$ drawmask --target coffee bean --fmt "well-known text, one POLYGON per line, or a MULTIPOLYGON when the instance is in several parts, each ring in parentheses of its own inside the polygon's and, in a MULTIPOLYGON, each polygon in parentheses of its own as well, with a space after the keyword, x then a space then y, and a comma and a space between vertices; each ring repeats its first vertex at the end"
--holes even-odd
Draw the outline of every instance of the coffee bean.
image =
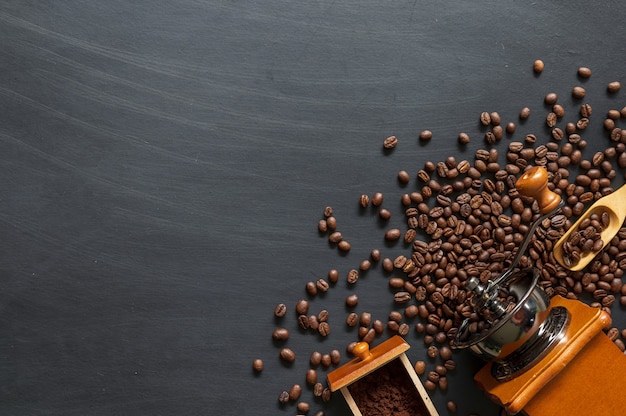
POLYGON ((415 372, 420 376, 424 374, 426 370, 426 362, 424 361, 419 360, 415 362, 414 367, 415 372))
POLYGON ((482 112, 480 116, 480 121, 483 126, 488 126, 490 123, 491 125, 491 117, 489 113, 490 112, 482 112))
POLYGON ((350 251, 351 247, 351 245, 348 241, 344 240, 341 240, 337 245, 338 249, 343 252, 347 252, 350 251))
POLYGON ((334 366, 336 366, 340 364, 341 358, 341 354, 339 350, 335 349, 334 349, 329 353, 331 360, 331 364, 334 366))
POLYGON ((289 401, 289 392, 287 391, 283 391, 279 394, 278 401, 282 404, 287 404, 289 401))
POLYGON ((398 142, 398 138, 397 140, 396 136, 389 136, 384 140, 383 145, 385 149, 392 149, 396 147, 398 142))
POLYGON ((607 86, 607 91, 610 93, 614 93, 618 92, 621 88, 621 83, 618 81, 612 81, 614 82, 610 82, 607 86))
POLYGON ((419 133, 419 140, 423 142, 427 142, 431 140, 433 136, 433 135, 432 131, 428 130, 424 130, 419 133))
POLYGON ((330 269, 327 274, 329 282, 332 284, 336 284, 338 280, 339 276, 339 274, 338 270, 334 269, 330 269))
POLYGON ((470 137, 467 133, 463 132, 462 132, 458 134, 458 140, 459 144, 464 145, 466 145, 470 143, 470 137))
POLYGON ((262 360, 257 358, 253 360, 253 364, 252 366, 254 371, 258 373, 262 372, 264 368, 264 364, 262 360))
POLYGON ((299 399, 302 393, 302 389, 300 385, 298 384, 294 384, 289 391, 288 395, 290 401, 295 401, 299 399))
POLYGON ((579 67, 577 71, 578 76, 585 79, 590 78, 592 73, 591 69, 587 67, 579 67))
POLYGON ((544 62, 542 60, 538 59, 534 61, 533 66, 533 70, 536 74, 540 74, 544 70, 545 66, 544 62))
POLYGON ((319 325, 318 330, 319 334, 324 337, 328 336, 328 335, 330 332, 330 326, 328 322, 321 322, 319 325))
POLYGON ((400 229, 394 228, 387 230, 387 231, 384 236, 385 240, 390 241, 395 241, 399 239, 402 235, 402 233, 400 229))
POLYGON ((531 112, 530 108, 526 107, 525 107, 521 109, 519 115, 520 120, 524 120, 528 119, 531 113, 531 112))
POLYGON ((372 205, 377 207, 383 204, 384 198, 383 194, 379 192, 377 192, 373 194, 371 201, 372 205))
POLYGON ((549 93, 545 95, 544 99, 544 103, 548 105, 555 105, 558 100, 558 95, 555 93, 549 93))
POLYGON ((356 269, 350 269, 347 275, 347 279, 346 279, 349 284, 354 284, 358 281, 360 272, 356 269))
POLYGON ((299 415, 303 415, 308 413, 310 410, 310 404, 306 402, 298 402, 296 406, 296 408, 298 412, 299 415))
POLYGON ((458 408, 456 402, 451 400, 446 402, 446 408, 448 412, 452 413, 456 413, 458 408))
POLYGON ((295 353, 291 349, 287 348, 282 348, 280 351, 280 358, 285 361, 285 362, 290 363, 294 362, 296 357, 295 353))
POLYGON ((586 93, 585 87, 577 86, 573 88, 572 93, 572 97, 576 99, 581 99, 585 97, 586 93))
POLYGON ((287 311, 287 307, 285 304, 281 303, 275 307, 274 314, 276 317, 280 318, 284 317, 287 311))
POLYGON ((286 341, 289 337, 289 331, 285 328, 278 328, 274 330, 272 334, 272 338, 277 341, 286 341))

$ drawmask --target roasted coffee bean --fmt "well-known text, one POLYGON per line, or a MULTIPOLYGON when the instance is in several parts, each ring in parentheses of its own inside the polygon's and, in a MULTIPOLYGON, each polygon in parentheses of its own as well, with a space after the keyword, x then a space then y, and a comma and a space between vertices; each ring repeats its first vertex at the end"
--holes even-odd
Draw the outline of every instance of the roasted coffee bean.
POLYGON ((306 299, 302 299, 297 302, 295 309, 297 315, 305 315, 308 313, 309 307, 309 303, 306 299))
POLYGON ((433 135, 432 131, 428 130, 424 130, 419 133, 419 140, 423 142, 427 142, 431 140, 433 136, 433 135))
POLYGON ((347 277, 346 279, 349 284, 354 284, 358 281, 360 273, 359 272, 357 269, 350 269, 347 275, 347 277))
POLYGON ((296 406, 296 408, 298 412, 299 415, 303 415, 308 413, 310 410, 310 404, 306 402, 298 402, 296 406))
POLYGON ((305 379, 308 386, 313 386, 316 384, 317 380, 317 371, 314 369, 308 369, 306 373, 305 379))
POLYGON ((286 341, 289 337, 289 331, 285 328, 278 328, 274 330, 272 334, 272 338, 277 341, 286 341))
POLYGON ((315 351, 311 353, 310 360, 309 359, 311 367, 316 367, 320 365, 322 360, 322 355, 320 352, 316 351, 315 351))
POLYGON ((356 294, 352 294, 347 296, 345 302, 346 306, 350 307, 351 308, 356 307, 358 304, 358 297, 356 294))
POLYGON ((607 91, 610 93, 614 93, 618 92, 621 88, 621 83, 618 81, 612 81, 614 82, 610 82, 607 86, 607 91))
POLYGON ((327 323, 329 322, 321 322, 319 325, 318 330, 319 334, 324 337, 328 336, 328 335, 330 332, 330 325, 327 323))
POLYGON ((290 363, 294 362, 296 357, 295 353, 291 349, 287 348, 282 348, 280 351, 280 358, 284 361, 288 363, 290 363))
POLYGON ((278 401, 282 404, 287 404, 289 401, 289 392, 287 391, 283 391, 279 394, 278 401))
POLYGON ((542 60, 538 59, 534 61, 533 66, 533 70, 535 73, 539 74, 544 71, 545 66, 544 62, 542 60))
POLYGON ((294 384, 289 391, 288 395, 290 401, 295 401, 299 399, 302 393, 302 387, 298 384, 294 384))
POLYGON ((579 67, 577 71, 578 76, 586 79, 591 77, 592 72, 590 68, 586 67, 579 67))
POLYGON ((258 359, 254 359, 253 362, 252 366, 254 371, 258 373, 262 372, 264 368, 264 364, 262 360, 257 358, 258 359))
POLYGON ((371 201, 372 205, 377 207, 383 204, 384 198, 383 194, 379 192, 377 192, 373 194, 371 201))
POLYGON ((277 305, 274 311, 274 315, 279 318, 280 318, 284 317, 287 311, 287 307, 285 304, 281 303, 277 305))
POLYGON ((359 201, 359 205, 363 208, 367 208, 369 206, 370 200, 369 196, 366 194, 362 194, 360 197, 359 201))
POLYGON ((385 149, 392 149, 396 147, 398 142, 398 138, 397 140, 396 136, 390 136, 384 140, 383 145, 385 149))
POLYGON ((414 367, 415 372, 420 376, 424 374, 426 370, 426 362, 424 361, 419 360, 415 362, 414 367))
POLYGON ((335 349, 334 349, 329 353, 331 360, 331 365, 336 366, 340 364, 341 358, 341 354, 339 350, 335 349))
POLYGON ((585 97, 586 93, 586 91, 584 87, 580 86, 575 86, 572 90, 572 97, 576 99, 581 99, 585 97))
POLYGON ((525 107, 521 109, 519 115, 520 120, 524 120, 528 119, 531 113, 531 112, 530 108, 526 107, 525 107))

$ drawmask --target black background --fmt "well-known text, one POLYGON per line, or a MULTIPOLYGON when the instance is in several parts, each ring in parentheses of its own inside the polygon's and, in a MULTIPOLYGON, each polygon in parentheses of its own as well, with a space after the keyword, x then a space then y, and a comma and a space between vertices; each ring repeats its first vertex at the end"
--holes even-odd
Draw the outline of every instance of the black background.
MULTIPOLYGON (((600 122, 607 109, 626 106, 625 92, 607 95, 606 83, 626 79, 624 2, 552 1, 250 1, 178 0, 89 2, 4 0, 0 5, 0 398, 1 415, 257 415, 296 414, 295 406, 279 407, 278 392, 304 380, 310 352, 345 348, 357 335, 345 328, 344 296, 355 291, 361 299, 358 309, 384 321, 394 302, 378 264, 352 288, 346 287, 342 276, 377 247, 390 259, 409 250, 401 244, 386 245, 382 237, 387 228, 404 224, 399 195, 417 189, 414 177, 406 188, 399 187, 395 174, 403 168, 413 175, 428 160, 439 161, 450 155, 471 160, 476 149, 485 147, 477 119, 481 111, 499 111, 504 120, 515 120, 523 105, 534 110, 530 120, 498 146, 503 158, 507 143, 533 131, 545 142, 543 95, 555 91, 571 115, 578 111, 568 92, 581 82, 575 72, 580 65, 592 67, 593 77, 584 83, 597 116, 586 134, 586 157, 609 144, 600 122), (343 279, 325 295, 312 300, 312 310, 329 309, 332 334, 326 339, 298 332, 292 306, 305 295, 304 282, 324 277, 330 268, 339 269, 343 279), (270 336, 276 325, 272 311, 278 302, 287 302, 291 312, 281 324, 293 330, 288 344, 299 356, 292 368, 282 365, 270 336), (341 257, 315 229, 326 204, 334 207, 340 230, 353 245, 350 254, 341 257), (388 224, 380 224, 374 211, 359 211, 357 203, 361 193, 384 192, 386 206, 394 215, 388 224), (388 155, 381 150, 384 137, 396 134, 400 145, 388 155), (255 377, 250 364, 256 356, 265 360, 265 372, 255 377), (420 145, 416 135, 425 128, 435 133, 431 143, 420 145), (469 132, 473 141, 466 147, 457 146, 457 132, 469 132), (541 57, 547 70, 535 77, 531 64, 541 57)), ((472 376, 482 363, 462 352, 448 392, 431 395, 442 415, 447 400, 457 400, 460 414, 496 415, 500 413, 473 384, 472 376)), ((303 399, 335 416, 348 413, 339 393, 326 408, 305 389, 303 399)), ((409 359, 425 359, 422 340, 411 331, 409 359)), ((615 326, 625 327, 624 309, 614 306, 615 326)))

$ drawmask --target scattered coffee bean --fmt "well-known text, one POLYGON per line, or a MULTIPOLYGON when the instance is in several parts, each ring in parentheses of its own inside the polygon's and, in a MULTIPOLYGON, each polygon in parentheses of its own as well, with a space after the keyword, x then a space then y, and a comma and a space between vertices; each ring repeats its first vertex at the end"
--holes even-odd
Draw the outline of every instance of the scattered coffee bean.
POLYGON ((591 69, 587 67, 579 67, 577 71, 578 76, 585 79, 590 78, 592 73, 591 69))
POLYGON ((610 82, 607 86, 607 91, 610 93, 614 93, 618 92, 621 88, 621 83, 618 81, 612 81, 614 82, 610 82))
POLYGON ((424 130, 420 132, 419 136, 419 140, 423 142, 427 142, 431 140, 433 136, 433 135, 432 131, 428 130, 424 130))
POLYGON ((296 356, 292 349, 287 348, 282 348, 280 351, 280 358, 286 362, 289 363, 294 363, 296 356))
POLYGON ((285 328, 278 328, 274 330, 272 334, 272 338, 277 341, 284 341, 288 340, 289 336, 289 331, 285 328))
POLYGON ((295 401, 299 399, 302 393, 302 387, 298 384, 294 384, 289 391, 288 395, 290 401, 295 401))
POLYGON ((277 305, 274 311, 274 315, 279 318, 280 318, 284 317, 287 311, 287 308, 285 304, 283 303, 281 303, 277 305))
POLYGON ((396 136, 389 136, 384 140, 383 145, 385 149, 392 149, 396 147, 398 142, 398 138, 397 140, 396 136))
POLYGON ((533 70, 536 74, 540 74, 544 70, 545 66, 544 62, 541 60, 538 59, 534 61, 533 66, 533 70))
POLYGON ((260 359, 254 359, 253 362, 253 370, 258 373, 262 372, 264 368, 264 364, 262 360, 260 359))

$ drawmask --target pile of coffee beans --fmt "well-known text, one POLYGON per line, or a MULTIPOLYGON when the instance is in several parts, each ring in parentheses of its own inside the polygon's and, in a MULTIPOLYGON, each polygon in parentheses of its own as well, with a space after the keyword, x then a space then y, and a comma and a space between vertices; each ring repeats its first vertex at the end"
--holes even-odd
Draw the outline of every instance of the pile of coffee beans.
MULTIPOLYGON (((397 178, 404 190, 413 182, 415 191, 403 193, 400 198, 405 227, 385 229, 384 238, 387 242, 404 241, 410 248, 405 254, 388 257, 375 248, 345 275, 347 286, 357 289, 360 275, 378 263, 389 278, 393 307, 385 319, 375 319, 367 312, 354 312, 359 300, 357 292, 345 297, 346 316, 333 319, 338 329, 358 327, 354 341, 325 354, 316 351, 310 358, 310 368, 305 378, 315 400, 322 405, 332 397, 318 370, 330 370, 340 365, 342 348, 350 359, 357 341, 375 342, 378 337, 387 338, 392 335, 422 338, 427 356, 415 362, 415 369, 429 391, 448 390, 447 374, 456 368, 451 347, 459 326, 468 319, 470 334, 482 331, 489 325, 472 307, 472 293, 465 288, 465 282, 473 277, 483 282, 496 278, 509 268, 523 241, 528 237, 530 244, 518 263, 519 268, 536 267, 540 274, 540 285, 548 296, 558 295, 582 301, 611 313, 614 302, 626 307, 626 286, 622 281, 626 263, 626 228, 623 224, 616 236, 604 242, 599 233, 609 225, 606 214, 599 211, 573 233, 564 245, 566 264, 573 265, 584 251, 593 250, 599 252, 584 270, 570 271, 555 260, 553 247, 591 203, 614 192, 614 181, 623 183, 626 166, 626 129, 619 127, 626 117, 626 107, 608 109, 600 119, 605 132, 605 148, 587 156, 586 128, 601 113, 585 100, 589 91, 575 84, 570 98, 577 104, 561 103, 557 93, 549 92, 544 97, 543 117, 549 133, 545 140, 543 131, 516 136, 517 124, 528 119, 535 110, 522 106, 517 120, 504 121, 497 111, 480 111, 477 118, 484 133, 484 147, 475 151, 473 157, 460 160, 451 155, 441 161, 428 161, 416 168, 413 178, 408 169, 400 169, 397 178), (532 236, 528 236, 531 225, 542 217, 537 202, 520 194, 515 186, 518 177, 533 165, 547 169, 550 190, 561 196, 565 204, 554 215, 541 221, 532 236), (505 136, 511 139, 503 152, 496 146, 505 136)), ((307 300, 293 302, 301 331, 313 331, 326 339, 331 333, 327 310, 311 312, 307 300)), ((316 227, 330 244, 345 252, 351 247, 338 230, 332 207, 326 206, 316 227)), ((306 282, 305 291, 310 298, 331 289, 342 278, 336 269, 330 269, 325 278, 306 282)), ((375 209, 382 220, 387 221, 393 213, 382 206, 384 195, 377 193, 357 195, 355 203, 363 209, 375 209)), ((308 412, 310 405, 301 399, 302 388, 296 384, 277 395, 281 404, 295 403, 299 415, 308 412)), ((626 332, 610 325, 603 329, 622 352, 626 332)), ((382 140, 386 156, 391 156, 401 143, 395 135, 382 140)), ((431 130, 421 130, 416 139, 423 144, 438 139, 431 130)), ((279 344, 280 356, 285 362, 295 361, 296 353, 279 344)), ((280 344, 289 337, 287 328, 279 328, 271 335, 280 344)), ((616 94, 622 86, 617 80, 607 83, 606 94, 616 94)), ((580 67, 575 73, 581 81, 592 77, 590 68, 580 67)), ((273 313, 282 320, 288 308, 285 303, 279 303, 273 313)), ((460 132, 457 139, 462 146, 470 143, 469 133, 460 132)), ((533 65, 534 72, 540 74, 546 65, 538 59, 533 65)), ((451 401, 446 405, 450 412, 456 412, 457 404, 451 401)), ((253 362, 254 371, 262 371, 262 361, 253 362)))
POLYGON ((599 213, 593 213, 587 218, 583 219, 575 230, 571 231, 567 239, 563 244, 563 261, 565 266, 570 267, 575 266, 580 260, 582 255, 586 255, 590 253, 599 253, 604 247, 604 241, 601 235, 602 231, 607 228, 610 223, 610 215, 606 210, 599 213))

